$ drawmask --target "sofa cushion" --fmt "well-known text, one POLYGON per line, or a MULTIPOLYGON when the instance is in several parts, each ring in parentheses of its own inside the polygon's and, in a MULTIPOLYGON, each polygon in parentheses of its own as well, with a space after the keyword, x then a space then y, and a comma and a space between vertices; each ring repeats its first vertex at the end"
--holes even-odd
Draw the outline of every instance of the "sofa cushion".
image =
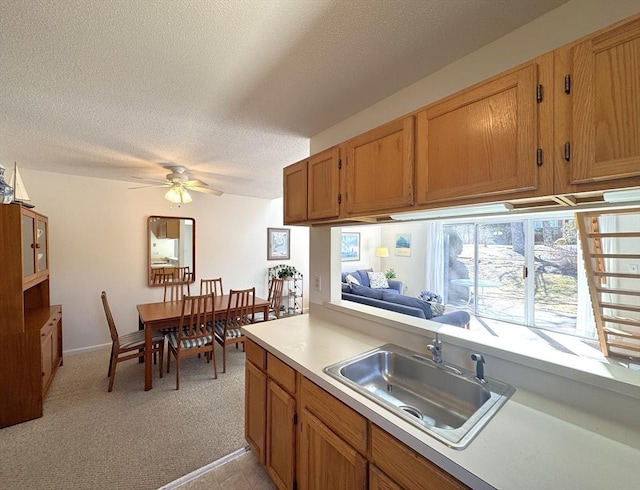
POLYGON ((349 283, 343 282, 342 284, 341 282, 342 292, 351 293, 351 287, 349 283))
POLYGON ((369 268, 369 269, 362 270, 358 270, 355 272, 359 275, 360 279, 360 284, 364 286, 371 287, 369 278, 368 273, 369 272, 373 272, 373 269, 369 268))
POLYGON ((361 285, 351 284, 351 292, 354 294, 366 297, 377 299, 383 299, 384 291, 378 290, 361 285))
POLYGON ((384 292, 382 300, 386 301, 400 304, 417 308, 422 309, 424 313, 426 319, 431 319, 433 316, 430 306, 428 303, 417 298, 384 292))
POLYGON ((389 285, 387 279, 384 274, 385 273, 379 272, 369 272, 367 273, 370 283, 370 287, 374 289, 388 289, 389 285))

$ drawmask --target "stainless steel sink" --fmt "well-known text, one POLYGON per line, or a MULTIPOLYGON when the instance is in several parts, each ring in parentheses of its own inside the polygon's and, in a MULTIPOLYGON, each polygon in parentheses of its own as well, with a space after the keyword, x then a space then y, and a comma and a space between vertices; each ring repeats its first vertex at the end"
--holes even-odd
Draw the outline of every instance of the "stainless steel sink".
POLYGON ((429 357, 393 344, 388 344, 325 368, 325 372, 350 387, 453 448, 463 450, 515 390, 511 386, 489 378, 482 384, 475 379, 475 374, 455 366, 435 363, 429 357))

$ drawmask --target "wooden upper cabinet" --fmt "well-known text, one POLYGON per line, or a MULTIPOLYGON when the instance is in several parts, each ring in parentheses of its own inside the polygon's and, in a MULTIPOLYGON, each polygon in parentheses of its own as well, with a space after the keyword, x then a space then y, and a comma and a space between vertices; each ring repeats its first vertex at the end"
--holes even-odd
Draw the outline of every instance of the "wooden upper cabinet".
POLYGON ((414 115, 384 125, 356 137, 346 142, 346 193, 345 216, 373 214, 413 205, 414 201, 413 184, 414 158, 414 115))
POLYGON ((314 220, 332 218, 338 218, 340 209, 339 204, 339 176, 340 156, 339 147, 336 146, 315 155, 308 159, 308 220, 314 220))
POLYGON ((307 159, 284 168, 283 175, 283 196, 284 214, 283 218, 284 224, 292 224, 307 221, 308 217, 307 208, 307 201, 308 197, 307 186, 308 164, 307 159))
MULTIPOLYGON (((416 191, 418 204, 455 201, 464 198, 481 198, 486 196, 509 197, 514 194, 533 195, 538 192, 539 182, 537 159, 538 137, 538 110, 536 98, 536 88, 539 82, 539 61, 533 61, 511 72, 470 88, 432 105, 417 114, 417 148, 416 191)), ((547 101, 549 109, 553 105, 547 101)))
POLYGON ((555 64, 557 113, 555 121, 557 174, 555 193, 640 185, 640 16, 636 16, 631 20, 623 21, 580 42, 557 50, 555 64))

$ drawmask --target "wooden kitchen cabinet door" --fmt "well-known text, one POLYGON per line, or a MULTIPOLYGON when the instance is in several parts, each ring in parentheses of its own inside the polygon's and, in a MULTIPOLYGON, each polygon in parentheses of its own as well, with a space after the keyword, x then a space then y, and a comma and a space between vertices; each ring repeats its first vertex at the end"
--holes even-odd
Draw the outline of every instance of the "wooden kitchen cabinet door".
POLYGON ((251 363, 247 361, 245 365, 245 439, 247 440, 259 462, 264 465, 266 460, 265 452, 266 442, 266 408, 267 386, 267 375, 251 363))
POLYGON ((335 218, 339 216, 340 209, 339 200, 339 174, 340 156, 339 147, 334 147, 312 156, 308 160, 308 219, 312 221, 320 219, 335 218))
POLYGON ((307 179, 308 171, 307 160, 302 160, 283 169, 283 201, 284 211, 283 220, 284 224, 291 224, 304 222, 308 220, 307 205, 308 196, 307 179))
POLYGON ((402 490, 402 488, 398 485, 374 465, 372 463, 369 467, 369 490, 402 490))
POLYGON ((346 181, 345 212, 347 216, 364 216, 413 205, 414 201, 413 184, 414 158, 414 115, 384 125, 351 139, 346 142, 346 181))
POLYGON ((462 199, 475 198, 478 202, 515 194, 525 195, 539 192, 537 157, 538 127, 538 113, 536 97, 536 87, 538 83, 538 63, 534 61, 520 68, 473 87, 430 106, 418 113, 417 120, 416 192, 417 204, 445 203, 462 199))
POLYGON ((302 423, 300 447, 300 469, 299 482, 301 490, 350 489, 356 490, 365 488, 367 477, 367 461, 352 447, 339 437, 310 412, 304 408, 302 412, 302 423))
POLYGON ((557 107, 555 121, 556 145, 556 193, 603 189, 603 182, 611 182, 609 188, 640 185, 640 16, 635 16, 632 20, 620 23, 581 42, 556 50, 555 69, 557 107))
POLYGON ((295 449, 296 445, 295 430, 296 400, 271 379, 268 382, 267 413, 267 436, 266 467, 269 475, 280 489, 293 489, 295 480, 295 449))

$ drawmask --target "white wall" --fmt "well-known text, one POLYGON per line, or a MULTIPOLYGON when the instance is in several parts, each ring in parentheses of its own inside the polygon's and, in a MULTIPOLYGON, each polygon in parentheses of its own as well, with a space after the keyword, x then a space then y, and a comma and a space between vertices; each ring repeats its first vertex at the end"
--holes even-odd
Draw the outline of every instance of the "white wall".
MULTIPOLYGON (((151 214, 194 218, 196 234, 196 279, 222 276, 225 289, 255 287, 258 296, 267 297, 267 268, 281 262, 267 261, 267 227, 282 227, 282 199, 269 200, 228 195, 219 197, 193 193, 193 202, 179 207, 163 199, 164 190, 156 188, 129 190, 130 183, 21 169, 21 175, 36 211, 50 217, 50 278, 52 304, 63 304, 64 351, 77 350, 110 342, 107 326, 100 299, 101 290, 107 291, 111 308, 118 328, 122 333, 137 330, 136 304, 162 300, 162 289, 147 287, 146 260, 147 219, 151 214)), ((308 278, 309 230, 304 227, 291 227, 291 260, 284 262, 294 265, 308 278)), ((309 282, 305 280, 305 304, 309 282)))

